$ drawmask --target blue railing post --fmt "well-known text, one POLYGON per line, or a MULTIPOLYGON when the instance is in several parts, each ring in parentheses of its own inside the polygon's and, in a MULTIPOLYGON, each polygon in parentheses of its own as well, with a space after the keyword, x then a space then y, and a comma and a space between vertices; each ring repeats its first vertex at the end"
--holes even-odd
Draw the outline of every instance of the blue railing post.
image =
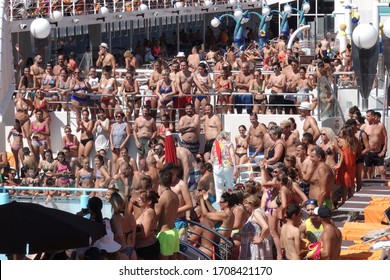
POLYGON ((4 187, 0 187, 0 205, 3 205, 9 203, 9 196, 8 192, 5 191, 4 187))
POLYGON ((82 195, 80 195, 80 203, 81 209, 87 209, 87 207, 89 199, 89 194, 88 196, 84 190, 82 195))

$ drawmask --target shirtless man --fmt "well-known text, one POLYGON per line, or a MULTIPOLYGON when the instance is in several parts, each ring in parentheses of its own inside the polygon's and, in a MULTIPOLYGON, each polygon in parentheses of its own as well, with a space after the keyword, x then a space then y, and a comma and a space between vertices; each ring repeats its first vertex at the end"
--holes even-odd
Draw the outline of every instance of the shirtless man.
POLYGON ((61 69, 62 69, 66 68, 65 59, 64 55, 60 54, 62 55, 58 55, 57 60, 57 65, 54 66, 53 71, 54 75, 58 77, 60 74, 61 69))
POLYGON ((318 125, 315 119, 311 115, 311 109, 312 111, 311 104, 308 102, 302 102, 300 106, 298 107, 300 115, 304 120, 303 129, 304 132, 308 132, 312 134, 313 136, 313 141, 315 144, 320 135, 320 131, 318 127, 318 125))
POLYGON ((300 260, 300 252, 301 238, 299 229, 299 225, 301 222, 301 211, 300 207, 296 204, 289 204, 286 209, 286 223, 282 225, 281 232, 281 236, 280 236, 283 258, 287 260, 300 260))
MULTIPOLYGON (((288 62, 290 62, 289 66, 288 66, 284 68, 283 72, 286 76, 287 81, 286 84, 286 92, 292 93, 296 93, 298 90, 297 91, 298 82, 300 77, 299 72, 299 62, 297 59, 293 58, 288 62)), ((288 113, 297 114, 297 111, 295 106, 296 100, 295 95, 284 95, 285 111, 286 115, 288 111, 288 113)))
POLYGON ((321 52, 323 57, 327 56, 328 54, 329 44, 328 39, 325 35, 324 37, 321 41, 321 52))
POLYGON ((179 200, 179 206, 176 217, 175 222, 175 226, 179 233, 180 240, 187 241, 188 229, 188 224, 186 218, 186 213, 193 208, 193 205, 190 193, 186 183, 178 177, 183 173, 183 169, 179 166, 175 165, 171 163, 167 163, 164 167, 164 169, 169 169, 172 173, 172 185, 171 190, 178 196, 179 200))
POLYGON ((285 35, 281 34, 277 43, 275 46, 275 48, 277 53, 286 52, 286 43, 285 41, 286 39, 285 35))
POLYGON ((385 127, 380 123, 376 122, 375 114, 375 110, 368 110, 366 113, 366 117, 367 123, 360 128, 367 134, 369 147, 370 150, 365 157, 365 165, 367 168, 367 175, 369 179, 372 179, 373 177, 374 168, 377 167, 382 179, 386 179, 386 170, 384 164, 384 158, 386 154, 387 150, 387 135, 385 127))
POLYGON ((234 64, 236 60, 236 56, 239 51, 237 48, 236 50, 234 46, 231 46, 229 50, 227 51, 226 55, 226 59, 229 64, 232 65, 234 64))
POLYGON ((154 119, 156 119, 157 113, 157 104, 158 106, 157 97, 157 93, 155 92, 157 84, 162 78, 162 68, 163 62, 159 59, 158 59, 154 61, 153 65, 154 69, 150 76, 148 88, 153 92, 153 96, 150 101, 150 105, 153 110, 151 114, 154 119))
POLYGON ((185 60, 180 62, 180 67, 181 71, 178 72, 176 76, 176 84, 178 91, 179 95, 177 99, 177 107, 179 111, 179 118, 180 118, 185 115, 185 111, 184 109, 187 103, 191 103, 192 101, 192 97, 188 95, 190 95, 192 91, 192 85, 194 81, 194 77, 193 73, 189 70, 188 64, 185 60))
POLYGON ((280 127, 282 130, 282 139, 285 141, 286 145, 286 154, 296 156, 297 152, 296 152, 298 144, 299 144, 299 139, 296 134, 292 133, 291 128, 291 124, 292 124, 290 120, 284 120, 280 123, 280 127))
POLYGON ((41 67, 42 63, 42 56, 40 55, 36 55, 34 58, 34 64, 30 66, 30 72, 34 77, 37 81, 39 86, 41 85, 41 81, 43 76, 45 72, 45 70, 41 67))
POLYGON ((197 47, 193 47, 192 49, 192 53, 188 56, 188 62, 189 70, 193 72, 195 72, 195 71, 200 63, 200 57, 198 52, 198 48, 197 47))
POLYGON ((158 178, 159 169, 157 167, 157 161, 154 157, 150 156, 149 155, 146 159, 147 170, 144 174, 150 177, 152 181, 152 187, 157 193, 158 185, 159 185, 158 178))
POLYGON ((324 205, 332 209, 331 194, 333 189, 334 181, 334 174, 332 170, 329 166, 325 164, 325 153, 321 147, 316 146, 310 154, 311 165, 306 174, 310 177, 310 182, 309 199, 315 199, 318 201, 318 205, 324 205))
POLYGON ((150 111, 150 107, 144 106, 142 110, 142 116, 137 117, 134 123, 134 137, 138 152, 138 156, 139 170, 144 171, 145 169, 145 160, 149 150, 148 141, 152 138, 157 137, 157 128, 155 120, 151 116, 150 111))
POLYGON ((201 176, 199 167, 198 166, 197 162, 193 154, 187 149, 186 148, 177 146, 176 149, 176 153, 177 157, 180 161, 183 173, 183 180, 190 191, 193 192, 197 187, 198 182, 201 176))
POLYGON ((130 195, 130 192, 133 185, 136 189, 138 186, 138 184, 143 176, 143 174, 139 172, 134 170, 131 165, 130 166, 128 162, 122 162, 120 166, 119 167, 119 173, 113 176, 111 180, 111 183, 115 182, 118 190, 127 197, 130 195))
POLYGON ((96 67, 100 67, 101 65, 102 69, 104 66, 111 66, 112 68, 112 73, 115 77, 115 69, 116 65, 115 58, 113 55, 108 52, 108 45, 105 43, 101 43, 99 47, 98 58, 96 62, 96 67))
POLYGON ((200 144, 199 140, 200 130, 200 119, 199 115, 195 113, 194 105, 191 103, 187 103, 185 106, 185 111, 186 115, 182 116, 179 121, 178 129, 181 134, 182 142, 182 147, 186 148, 193 154, 199 153, 199 148, 200 144))
POLYGON ((252 98, 252 94, 249 93, 249 85, 250 81, 254 78, 253 74, 249 72, 249 63, 247 62, 243 62, 240 71, 236 76, 235 74, 235 85, 237 92, 248 93, 250 94, 242 95, 236 95, 235 98, 235 103, 238 104, 243 104, 241 105, 236 105, 237 113, 237 114, 241 114, 243 108, 247 108, 247 113, 250 114, 252 113, 252 106, 253 102, 252 98))
POLYGON ((173 177, 171 170, 166 169, 161 170, 159 175, 160 181, 159 189, 158 193, 160 197, 158 202, 155 206, 156 213, 158 222, 158 231, 157 238, 160 243, 160 259, 175 259, 175 255, 179 250, 179 235, 174 223, 179 207, 179 199, 176 193, 171 190, 173 183, 172 179, 173 177))
POLYGON ((331 211, 328 207, 320 206, 313 211, 319 218, 323 227, 323 231, 320 238, 321 243, 320 260, 338 260, 340 257, 341 248, 342 240, 342 235, 341 231, 337 228, 331 220, 331 211))
POLYGON ((266 128, 263 124, 259 123, 257 114, 255 113, 250 114, 250 119, 251 125, 248 132, 249 138, 248 139, 249 148, 248 146, 249 151, 249 155, 250 159, 254 158, 258 155, 264 155, 264 135, 268 133, 267 129, 266 128))
POLYGON ((203 118, 204 124, 204 133, 206 142, 204 148, 204 158, 206 162, 210 159, 210 154, 212 147, 213 144, 216 138, 221 131, 222 129, 222 124, 221 120, 219 116, 214 114, 213 107, 211 104, 206 104, 205 107, 205 114, 203 118))
POLYGON ((271 106, 269 107, 272 114, 275 114, 277 109, 278 113, 278 114, 282 114, 283 107, 284 101, 284 97, 283 95, 279 95, 279 93, 284 93, 286 88, 286 84, 287 80, 285 75, 281 73, 281 68, 280 63, 276 62, 273 65, 274 73, 269 77, 267 88, 271 89, 272 94, 269 98, 269 103, 271 106))
POLYGON ((138 171, 138 168, 136 160, 130 156, 129 156, 127 147, 122 147, 124 148, 121 148, 119 153, 119 157, 116 164, 115 164, 113 168, 112 175, 113 175, 117 174, 119 170, 119 166, 124 162, 126 162, 134 169, 132 170, 138 171))
POLYGON ((270 60, 272 61, 275 53, 275 50, 272 48, 271 47, 269 42, 267 42, 266 41, 265 46, 261 51, 261 52, 263 55, 263 65, 267 65, 270 60))

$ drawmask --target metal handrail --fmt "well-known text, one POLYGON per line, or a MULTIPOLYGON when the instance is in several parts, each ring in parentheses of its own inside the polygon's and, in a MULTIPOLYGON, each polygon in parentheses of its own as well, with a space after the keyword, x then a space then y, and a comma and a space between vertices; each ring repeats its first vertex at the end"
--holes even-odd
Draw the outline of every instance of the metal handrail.
MULTIPOLYGON (((225 252, 229 251, 227 250, 229 244, 231 248, 235 244, 228 238, 224 236, 218 232, 208 227, 197 222, 191 220, 187 220, 187 222, 191 225, 199 226, 200 227, 205 230, 209 231, 216 235, 216 236, 222 240, 223 240, 224 244, 227 244, 222 248, 225 252)), ((219 246, 219 244, 211 240, 207 239, 208 241, 212 242, 213 245, 218 247, 221 248, 221 246, 219 246)), ((193 233, 191 232, 189 231, 189 233, 193 233)), ((217 256, 221 258, 219 255, 217 256)))

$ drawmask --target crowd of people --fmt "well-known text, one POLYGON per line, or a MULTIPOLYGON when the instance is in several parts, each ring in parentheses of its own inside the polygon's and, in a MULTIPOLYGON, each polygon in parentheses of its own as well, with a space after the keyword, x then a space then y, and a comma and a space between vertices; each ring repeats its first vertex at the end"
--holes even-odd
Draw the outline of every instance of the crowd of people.
MULTIPOLYGON (((15 97, 15 123, 7 138, 13 155, 10 161, 5 153, 0 154, 3 183, 7 186, 50 186, 109 189, 105 192, 90 192, 89 214, 91 219, 106 224, 108 235, 94 246, 105 251, 108 259, 175 259, 181 249, 179 240, 184 240, 199 247, 208 257, 216 259, 338 259, 340 254, 341 234, 331 221, 332 210, 342 204, 360 188, 362 178, 372 178, 377 170, 386 179, 384 159, 387 149, 387 133, 378 112, 368 110, 364 118, 357 107, 350 108, 350 118, 337 134, 327 127, 319 128, 311 112, 320 104, 322 113, 333 114, 334 100, 329 88, 323 88, 320 100, 308 94, 317 87, 319 78, 324 77, 331 83, 336 66, 321 48, 321 60, 306 67, 299 64, 299 48, 286 49, 285 37, 281 36, 275 43, 268 42, 260 52, 251 47, 241 53, 232 46, 224 55, 213 49, 200 55, 196 46, 188 56, 181 52, 170 62, 154 57, 153 69, 143 94, 135 70, 141 63, 133 51, 125 52, 126 72, 122 75, 116 73, 117 64, 106 43, 101 43, 96 62, 84 79, 75 59, 62 53, 57 56, 57 65, 47 64, 44 68, 41 56, 37 54, 32 65, 24 68, 15 97), (50 135, 61 132, 50 125, 52 110, 72 110, 76 118, 76 134, 66 125, 62 139, 63 149, 52 156, 50 135), (245 108, 251 124, 248 130, 243 124, 238 127, 239 135, 234 139, 224 130, 219 113, 242 113, 245 108), (299 114, 303 122, 303 135, 299 134, 293 116, 278 123, 261 124, 261 114, 277 113, 299 114), (180 133, 175 149, 176 158, 173 163, 166 160, 165 140, 170 131, 180 133), (237 182, 241 172, 246 170, 247 163, 259 162, 255 168, 261 175, 260 181, 253 177, 243 184, 237 182), (103 197, 113 207, 110 222, 104 220, 101 213, 103 197), (188 218, 214 230, 225 238, 218 241, 215 233, 187 223, 188 218), (131 136, 135 140, 137 159, 128 155, 131 136), (307 211, 309 218, 302 223, 301 208, 307 211), (205 146, 200 148, 200 132, 204 133, 205 146), (212 105, 212 93, 217 93, 216 102, 212 105), (257 60, 263 61, 262 70, 257 67, 257 60), (98 76, 96 67, 102 67, 102 76, 98 76), (339 195, 336 186, 341 186, 342 191, 339 195), (255 161, 260 155, 265 160, 255 161), (107 241, 111 246, 101 245, 107 241)), ((44 196, 48 202, 56 196, 72 196, 69 191, 54 190, 44 192, 9 190, 10 194, 44 196)), ((94 248, 84 251, 76 250, 77 257, 89 259, 94 248)))

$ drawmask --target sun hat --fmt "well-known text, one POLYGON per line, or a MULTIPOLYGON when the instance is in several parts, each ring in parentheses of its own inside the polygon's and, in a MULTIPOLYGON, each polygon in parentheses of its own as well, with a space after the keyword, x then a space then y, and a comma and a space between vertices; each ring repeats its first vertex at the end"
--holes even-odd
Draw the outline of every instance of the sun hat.
POLYGON ((185 56, 184 52, 178 52, 177 57, 176 55, 177 58, 181 57, 185 57, 185 56))
POLYGON ((298 109, 303 110, 311 110, 311 103, 309 102, 303 101, 298 108, 298 109))
POLYGON ((100 47, 104 47, 102 48, 108 49, 108 47, 107 43, 102 43, 98 46, 100 47))
POLYGON ((326 206, 322 205, 320 207, 316 207, 314 210, 314 214, 319 216, 319 217, 324 219, 329 218, 330 218, 332 213, 331 209, 326 206))
POLYGON ((111 229, 110 222, 108 221, 104 221, 106 225, 106 235, 105 235, 94 243, 92 246, 92 247, 96 247, 101 250, 104 250, 109 253, 117 252, 121 247, 121 245, 115 241, 114 240, 114 235, 111 229))

